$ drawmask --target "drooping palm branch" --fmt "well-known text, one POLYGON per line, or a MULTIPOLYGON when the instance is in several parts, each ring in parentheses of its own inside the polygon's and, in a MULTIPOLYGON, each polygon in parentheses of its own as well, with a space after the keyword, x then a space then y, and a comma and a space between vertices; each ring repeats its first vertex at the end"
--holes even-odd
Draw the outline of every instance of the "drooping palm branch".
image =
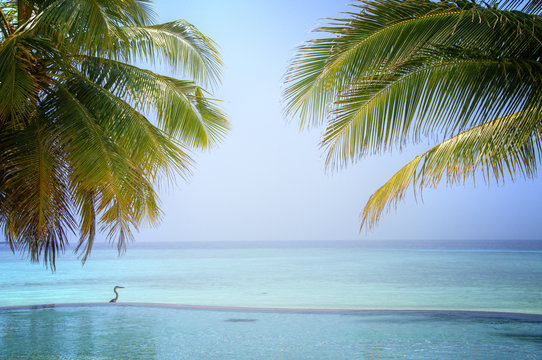
POLYGON ((187 148, 210 148, 222 140, 230 126, 224 114, 204 87, 219 84, 221 63, 215 44, 187 22, 179 21, 157 25, 152 23, 153 15, 147 0, 22 0, 0 2, 0 191, 0 221, 12 250, 27 253, 32 261, 43 261, 54 268, 57 255, 64 249, 70 232, 79 231, 80 239, 77 249, 85 262, 90 253, 97 232, 102 231, 123 250, 133 231, 143 224, 155 224, 161 213, 154 184, 161 179, 188 175, 190 166, 187 148), (137 67, 139 62, 160 63, 187 78, 182 80, 137 67), (156 115, 152 121, 146 114, 156 115))
POLYGON ((438 183, 445 168, 448 183, 476 175, 475 169, 483 166, 485 177, 501 179, 504 168, 514 177, 518 173, 531 176, 540 160, 540 151, 525 151, 540 148, 539 126, 542 95, 542 19, 538 14, 540 3, 534 2, 526 7, 531 13, 509 10, 514 1, 491 7, 473 2, 437 2, 414 0, 378 0, 354 4, 357 11, 348 13, 349 18, 335 20, 318 30, 332 36, 309 41, 300 47, 287 74, 287 85, 284 96, 287 116, 300 116, 301 127, 326 123, 321 143, 327 154, 327 164, 335 169, 364 156, 390 150, 427 137, 434 139, 449 139, 407 164, 369 199, 362 216, 362 225, 375 225, 384 209, 397 205, 409 184, 418 189, 438 183), (495 149, 491 154, 491 166, 476 157, 464 157, 469 147, 473 154, 480 150, 481 144, 473 142, 471 137, 483 129, 484 152, 495 149), (515 132, 526 142, 504 141, 503 137, 515 132))
POLYGON ((409 186, 414 185, 414 191, 420 191, 425 187, 435 187, 444 179, 450 184, 463 182, 468 178, 480 174, 487 181, 502 182, 507 176, 513 179, 519 176, 531 178, 536 174, 542 153, 542 124, 540 120, 542 113, 541 108, 535 108, 484 123, 459 134, 439 144, 417 157, 402 168, 370 197, 362 215, 362 227, 367 224, 370 228, 375 225, 385 210, 397 205, 398 201, 402 199, 409 186))

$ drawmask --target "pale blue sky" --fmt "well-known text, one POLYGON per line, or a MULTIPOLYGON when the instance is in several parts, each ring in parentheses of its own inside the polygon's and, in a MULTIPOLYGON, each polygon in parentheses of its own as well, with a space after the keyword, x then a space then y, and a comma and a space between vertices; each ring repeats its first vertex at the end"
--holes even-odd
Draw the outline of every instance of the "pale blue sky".
POLYGON ((309 31, 328 17, 334 17, 350 9, 346 0, 202 1, 157 0, 154 5, 161 22, 182 18, 190 22, 218 43, 225 65, 222 86, 214 93, 220 98, 233 126, 231 133, 220 147, 209 152, 192 154, 198 163, 189 182, 178 181, 176 185, 162 190, 162 207, 165 213, 162 223, 156 228, 141 230, 136 236, 136 241, 252 240, 448 239, 541 239, 542 180, 508 182, 503 186, 488 186, 479 178, 476 188, 472 185, 448 187, 443 184, 437 190, 429 189, 424 194, 424 203, 416 203, 410 195, 372 231, 359 233, 359 215, 367 197, 416 154, 427 148, 428 143, 412 146, 402 153, 368 158, 341 171, 325 174, 324 159, 317 145, 321 129, 299 132, 296 121, 288 121, 282 117, 280 98, 282 77, 297 45, 315 35, 309 31))

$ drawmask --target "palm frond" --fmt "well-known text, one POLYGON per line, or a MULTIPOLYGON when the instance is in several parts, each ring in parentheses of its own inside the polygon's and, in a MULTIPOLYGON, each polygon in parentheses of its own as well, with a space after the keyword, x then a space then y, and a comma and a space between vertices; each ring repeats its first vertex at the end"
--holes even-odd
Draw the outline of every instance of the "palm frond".
POLYGON ((444 179, 450 184, 462 182, 481 174, 486 181, 493 180, 501 183, 507 177, 513 179, 519 176, 530 178, 534 176, 541 161, 542 149, 542 124, 540 120, 542 113, 542 107, 535 107, 482 124, 457 135, 437 145, 426 152, 418 156, 401 169, 370 197, 362 213, 362 229, 365 225, 370 228, 375 226, 386 209, 394 208, 404 196, 407 189, 411 186, 420 193, 423 188, 430 186, 435 187, 444 179))
POLYGON ((516 112, 521 109, 539 105, 542 98, 542 65, 535 60, 496 59, 486 56, 470 56, 464 59, 452 58, 432 63, 426 59, 413 61, 401 67, 387 77, 362 81, 342 93, 340 99, 335 104, 333 118, 329 123, 323 136, 322 145, 327 151, 327 163, 333 167, 342 166, 363 156, 390 150, 395 146, 400 148, 410 141, 418 142, 420 138, 435 135, 448 137, 491 119, 516 112))
POLYGON ((339 19, 317 30, 338 35, 308 42, 299 48, 287 74, 288 87, 285 89, 286 111, 288 115, 301 117, 301 124, 318 123, 327 117, 333 109, 331 105, 343 91, 348 89, 360 79, 376 78, 386 74, 386 69, 391 69, 414 57, 428 45, 436 44, 446 47, 480 48, 489 52, 499 44, 507 44, 501 47, 501 56, 506 56, 520 49, 526 49, 539 54, 541 46, 539 36, 542 32, 542 22, 536 17, 520 13, 503 11, 477 6, 463 9, 450 2, 436 2, 413 0, 384 0, 365 2, 360 13, 351 13, 351 19, 339 19))
POLYGON ((96 218, 111 230, 121 226, 122 232, 108 231, 111 236, 117 233, 118 237, 109 239, 117 242, 120 249, 124 248, 125 243, 144 215, 150 219, 156 219, 160 212, 150 182, 162 168, 171 166, 170 162, 175 161, 174 167, 185 169, 187 160, 183 152, 174 151, 167 138, 152 128, 148 121, 119 99, 103 93, 103 89, 73 80, 65 86, 58 85, 59 92, 42 105, 48 109, 49 118, 54 120, 54 130, 58 135, 58 141, 66 155, 66 160, 70 165, 70 183, 77 211, 82 215, 81 238, 79 248, 85 248, 84 261, 91 249, 96 218), (88 192, 93 194, 92 209, 89 204, 88 192), (135 140, 131 131, 139 131, 135 140), (163 160, 164 152, 163 148, 170 157, 163 160), (102 106, 96 107, 95 101, 100 101, 102 106), (125 142, 117 140, 126 136, 125 142))
POLYGON ((335 36, 308 41, 299 47, 286 75, 287 86, 284 92, 284 98, 286 102, 286 114, 290 116, 300 116, 302 126, 319 123, 328 115, 330 103, 336 98, 336 94, 349 79, 349 74, 355 73, 357 78, 371 69, 380 69, 383 62, 390 62, 412 52, 412 48, 424 42, 442 28, 454 23, 461 11, 454 4, 438 3, 423 1, 393 1, 369 1, 361 14, 351 13, 352 19, 335 19, 327 26, 322 26, 314 31, 329 33, 335 36), (425 30, 420 34, 413 29, 409 31, 402 27, 408 27, 425 30), (395 57, 389 54, 390 48, 395 50, 395 57), (433 20, 433 24, 428 25, 429 20, 433 20), (430 19, 425 17, 434 14, 430 19), (402 40, 401 46, 396 45, 402 40))
POLYGON ((115 29, 125 26, 144 26, 150 23, 154 15, 148 5, 148 1, 132 0, 110 0, 106 1, 86 0, 79 0, 75 2, 71 0, 58 0, 44 4, 46 6, 35 8, 35 13, 26 23, 20 25, 17 32, 34 33, 40 33, 56 40, 60 44, 69 44, 80 53, 103 54, 111 53, 113 45, 115 29))
POLYGON ((297 53, 288 70, 285 77, 285 83, 287 86, 283 93, 283 100, 285 103, 284 115, 288 117, 293 117, 298 116, 300 120, 300 128, 317 125, 321 125, 329 112, 329 106, 335 99, 335 94, 330 85, 327 84, 328 80, 324 77, 323 72, 334 45, 333 39, 319 39, 300 46, 297 53))
POLYGON ((149 26, 135 26, 119 28, 117 38, 118 42, 116 47, 121 60, 128 61, 140 59, 151 63, 162 62, 182 73, 204 86, 213 86, 220 82, 222 62, 214 41, 205 36, 192 25, 183 20, 179 20, 162 24, 149 26))
POLYGON ((151 26, 152 15, 145 1, 125 0, 113 0, 106 2, 98 2, 94 0, 85 0, 74 2, 70 0, 57 0, 32 17, 25 25, 17 30, 18 33, 31 33, 40 32, 55 40, 61 47, 67 48, 71 53, 105 57, 126 62, 145 61, 151 63, 162 62, 204 85, 217 85, 220 80, 222 62, 215 43, 186 21, 180 20, 151 26))
POLYGON ((32 74, 27 71, 31 64, 31 59, 19 56, 20 43, 19 38, 12 37, 3 42, 0 46, 0 87, 0 121, 4 126, 8 123, 15 126, 22 124, 25 120, 27 114, 35 111, 36 106, 33 101, 37 96, 39 90, 37 82, 32 74))
POLYGON ((56 258, 67 242, 67 232, 79 231, 77 250, 83 262, 89 258, 97 231, 104 231, 122 252, 140 225, 155 225, 162 214, 153 182, 190 175, 191 160, 186 151, 187 147, 210 148, 222 140, 230 125, 218 104, 200 85, 216 85, 220 79, 221 59, 214 42, 183 20, 154 26, 149 0, 31 0, 23 2, 0 1, 0 223, 13 250, 27 253, 32 261, 43 261, 54 269, 56 258), (180 80, 133 66, 141 60, 151 64, 159 63, 186 76, 190 80, 180 80), (143 113, 156 114, 156 121, 149 120, 143 113))
POLYGON ((230 126, 226 116, 217 105, 217 101, 205 97, 201 88, 191 81, 180 80, 165 76, 124 63, 115 61, 104 62, 99 59, 90 57, 83 57, 81 64, 82 71, 90 81, 132 104, 137 110, 156 113, 159 126, 169 135, 177 137, 186 145, 190 147, 205 148, 214 146, 223 139, 230 126))
POLYGON ((333 19, 316 30, 326 33, 325 37, 307 42, 300 47, 287 73, 284 95, 286 116, 299 116, 301 126, 326 123, 321 145, 327 154, 327 166, 340 167, 363 156, 402 147, 409 142, 418 142, 423 136, 432 139, 452 138, 416 158, 397 173, 370 198, 362 217, 362 225, 374 226, 385 209, 397 204, 412 183, 416 190, 430 183, 436 185, 446 173, 449 183, 473 174, 482 166, 486 178, 502 179, 505 170, 513 177, 519 174, 530 176, 536 171, 540 156, 540 110, 542 99, 542 20, 539 1, 528 1, 525 8, 535 13, 529 13, 511 10, 517 6, 525 5, 512 0, 490 4, 475 1, 381 0, 356 1, 347 18, 333 19))
POLYGON ((96 232, 96 220, 95 195, 94 191, 82 191, 75 194, 74 199, 75 206, 79 209, 81 218, 80 231, 80 236, 79 241, 74 251, 77 253, 81 252, 81 259, 84 264, 91 252, 94 243, 96 232))
POLYGON ((5 200, 3 205, 6 221, 3 225, 6 238, 12 248, 27 253, 31 261, 39 261, 41 256, 45 263, 49 265, 54 269, 55 259, 58 254, 63 251, 67 240, 66 230, 71 231, 75 226, 75 220, 70 211, 71 204, 68 194, 68 182, 67 175, 68 171, 56 145, 54 135, 47 131, 47 127, 43 123, 39 128, 36 124, 27 128, 3 132, 0 141, 0 147, 2 151, 2 164, 4 176, 3 189, 5 200))
POLYGON ((495 3, 499 8, 503 9, 514 10, 519 10, 523 12, 534 14, 540 14, 542 7, 542 1, 538 0, 505 0, 495 3))
POLYGON ((15 29, 11 22, 10 21, 10 13, 12 10, 10 7, 3 4, 0 4, 0 39, 6 39, 12 35, 14 33, 15 29))

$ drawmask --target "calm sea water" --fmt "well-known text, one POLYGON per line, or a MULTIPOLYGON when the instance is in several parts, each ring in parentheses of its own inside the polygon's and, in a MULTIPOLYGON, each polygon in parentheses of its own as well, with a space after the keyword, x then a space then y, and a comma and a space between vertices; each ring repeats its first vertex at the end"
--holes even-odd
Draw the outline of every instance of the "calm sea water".
POLYGON ((69 252, 59 259, 55 273, 12 254, 5 245, 0 245, 0 306, 82 302, 106 302, 113 297, 112 286, 122 285, 119 302, 145 302, 204 305, 288 308, 477 310, 542 314, 542 241, 383 242, 237 243, 137 243, 130 246, 126 254, 118 258, 115 250, 107 245, 96 246, 91 257, 84 266, 69 252))

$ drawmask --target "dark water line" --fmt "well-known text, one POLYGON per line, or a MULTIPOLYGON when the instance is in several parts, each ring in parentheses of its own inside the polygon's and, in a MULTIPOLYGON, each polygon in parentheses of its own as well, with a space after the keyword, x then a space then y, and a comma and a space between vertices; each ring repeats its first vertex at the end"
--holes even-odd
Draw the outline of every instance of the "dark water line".
POLYGON ((299 308, 240 307, 228 306, 195 305, 181 304, 153 303, 126 302, 120 303, 103 303, 70 303, 5 306, 0 306, 0 313, 8 311, 72 307, 97 306, 143 307, 167 308, 193 310, 222 311, 257 312, 296 313, 346 314, 436 314, 477 317, 496 318, 501 318, 542 322, 542 314, 503 312, 468 310, 444 310, 396 309, 321 309, 299 308))

